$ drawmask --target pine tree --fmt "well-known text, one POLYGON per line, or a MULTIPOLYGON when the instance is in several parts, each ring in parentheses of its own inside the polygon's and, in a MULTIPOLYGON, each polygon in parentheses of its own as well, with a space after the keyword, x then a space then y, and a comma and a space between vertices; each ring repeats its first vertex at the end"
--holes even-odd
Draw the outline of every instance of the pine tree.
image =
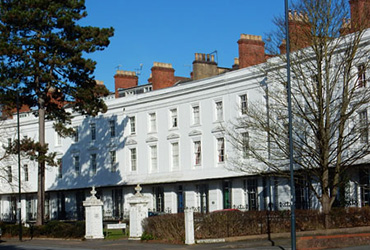
POLYGON ((106 107, 103 100, 99 97, 108 93, 107 89, 96 85, 93 74, 96 64, 93 60, 84 58, 86 54, 101 50, 109 45, 109 39, 113 34, 113 28, 102 28, 87 26, 79 26, 78 21, 87 16, 84 0, 1 0, 0 7, 0 72, 1 104, 10 109, 15 107, 16 92, 20 94, 21 103, 33 110, 39 121, 39 144, 40 148, 38 160, 37 226, 43 224, 44 216, 45 176, 45 157, 41 157, 46 153, 47 146, 45 138, 45 120, 53 120, 55 130, 63 136, 71 134, 72 130, 67 127, 71 119, 71 111, 94 116, 101 112, 106 112, 106 107))

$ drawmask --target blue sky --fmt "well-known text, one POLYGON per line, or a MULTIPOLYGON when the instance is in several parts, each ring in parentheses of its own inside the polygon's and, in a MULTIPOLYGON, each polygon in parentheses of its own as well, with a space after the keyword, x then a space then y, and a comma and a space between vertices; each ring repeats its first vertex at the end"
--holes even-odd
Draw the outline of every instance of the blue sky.
POLYGON ((80 24, 102 27, 114 27, 115 35, 111 39, 111 43, 106 50, 92 54, 87 56, 97 61, 95 78, 104 82, 110 91, 114 91, 114 75, 117 69, 134 71, 144 64, 139 79, 139 84, 146 84, 154 62, 171 63, 175 70, 175 75, 189 77, 192 70, 192 63, 194 59, 194 53, 209 53, 218 50, 218 65, 222 67, 231 67, 238 54, 238 46, 237 41, 242 33, 264 36, 274 28, 272 21, 273 17, 284 13, 284 0, 272 0, 103 0, 86 0, 86 4, 88 15, 80 24))

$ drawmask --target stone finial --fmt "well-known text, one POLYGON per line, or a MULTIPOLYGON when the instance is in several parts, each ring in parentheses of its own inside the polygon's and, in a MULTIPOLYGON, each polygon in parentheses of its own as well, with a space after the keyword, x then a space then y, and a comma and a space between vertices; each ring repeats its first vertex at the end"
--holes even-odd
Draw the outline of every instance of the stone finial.
POLYGON ((142 186, 141 188, 140 184, 137 184, 136 188, 135 186, 135 192, 136 190, 135 196, 142 196, 142 194, 140 193, 142 190, 142 186))
POLYGON ((92 196, 93 197, 97 197, 95 196, 97 192, 96 193, 95 186, 93 186, 91 192, 90 192, 92 196))

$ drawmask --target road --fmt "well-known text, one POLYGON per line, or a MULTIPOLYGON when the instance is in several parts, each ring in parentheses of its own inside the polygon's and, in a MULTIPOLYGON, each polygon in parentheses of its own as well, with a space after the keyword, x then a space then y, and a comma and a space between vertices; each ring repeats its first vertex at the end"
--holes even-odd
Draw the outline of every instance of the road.
MULTIPOLYGON (((286 238, 276 242, 275 246, 271 246, 271 243, 266 240, 251 241, 229 242, 222 243, 187 245, 155 243, 149 243, 137 241, 128 241, 127 239, 121 240, 85 240, 87 241, 75 240, 49 239, 37 239, 29 240, 27 239, 21 242, 16 239, 3 239, 0 243, 0 250, 60 250, 64 249, 79 250, 116 250, 120 249, 131 250, 181 250, 190 249, 218 250, 232 249, 235 250, 250 250, 254 249, 259 250, 290 250, 290 242, 286 238)), ((342 250, 366 250, 370 249, 370 245, 364 246, 342 248, 342 250)))

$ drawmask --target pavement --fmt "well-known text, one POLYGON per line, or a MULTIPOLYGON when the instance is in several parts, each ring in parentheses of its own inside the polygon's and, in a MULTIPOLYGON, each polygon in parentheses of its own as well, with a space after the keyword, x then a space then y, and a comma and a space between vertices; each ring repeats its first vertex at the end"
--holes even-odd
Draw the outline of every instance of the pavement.
MULTIPOLYGON (((291 250, 290 233, 278 233, 280 234, 263 235, 246 236, 238 237, 233 237, 222 239, 208 240, 203 243, 193 244, 195 245, 173 244, 150 241, 148 242, 134 241, 126 239, 112 240, 88 240, 66 239, 36 238, 31 239, 24 237, 22 241, 17 238, 1 238, 0 243, 0 250, 59 250, 63 249, 80 250, 123 250, 154 250, 158 249, 165 250, 198 249, 213 250, 223 250, 228 249, 239 250, 243 249, 256 250, 262 249, 267 250, 273 250, 277 249, 284 250, 291 250)), ((346 236, 343 234, 352 234, 365 231, 369 231, 370 227, 361 227, 363 228, 324 230, 320 231, 302 232, 297 232, 297 237, 308 235, 327 235, 340 234, 346 236)), ((355 250, 370 250, 370 242, 364 242, 368 245, 351 247, 335 248, 332 249, 355 250)))
POLYGON ((7 239, 3 239, 0 245, 0 249, 13 250, 24 250, 22 249, 33 250, 39 249, 42 250, 58 250, 62 249, 85 250, 92 250, 96 249, 109 250, 127 249, 128 250, 157 250, 155 249, 168 250, 194 249, 217 250, 232 249, 236 250, 241 249, 264 249, 268 250, 279 249, 290 249, 289 245, 290 241, 285 239, 279 242, 279 245, 272 246, 271 242, 267 240, 256 240, 238 241, 230 242, 212 243, 196 244, 192 245, 174 244, 152 242, 130 241, 128 239, 112 240, 75 240, 53 239, 25 239, 21 242, 15 238, 9 238, 7 239))

